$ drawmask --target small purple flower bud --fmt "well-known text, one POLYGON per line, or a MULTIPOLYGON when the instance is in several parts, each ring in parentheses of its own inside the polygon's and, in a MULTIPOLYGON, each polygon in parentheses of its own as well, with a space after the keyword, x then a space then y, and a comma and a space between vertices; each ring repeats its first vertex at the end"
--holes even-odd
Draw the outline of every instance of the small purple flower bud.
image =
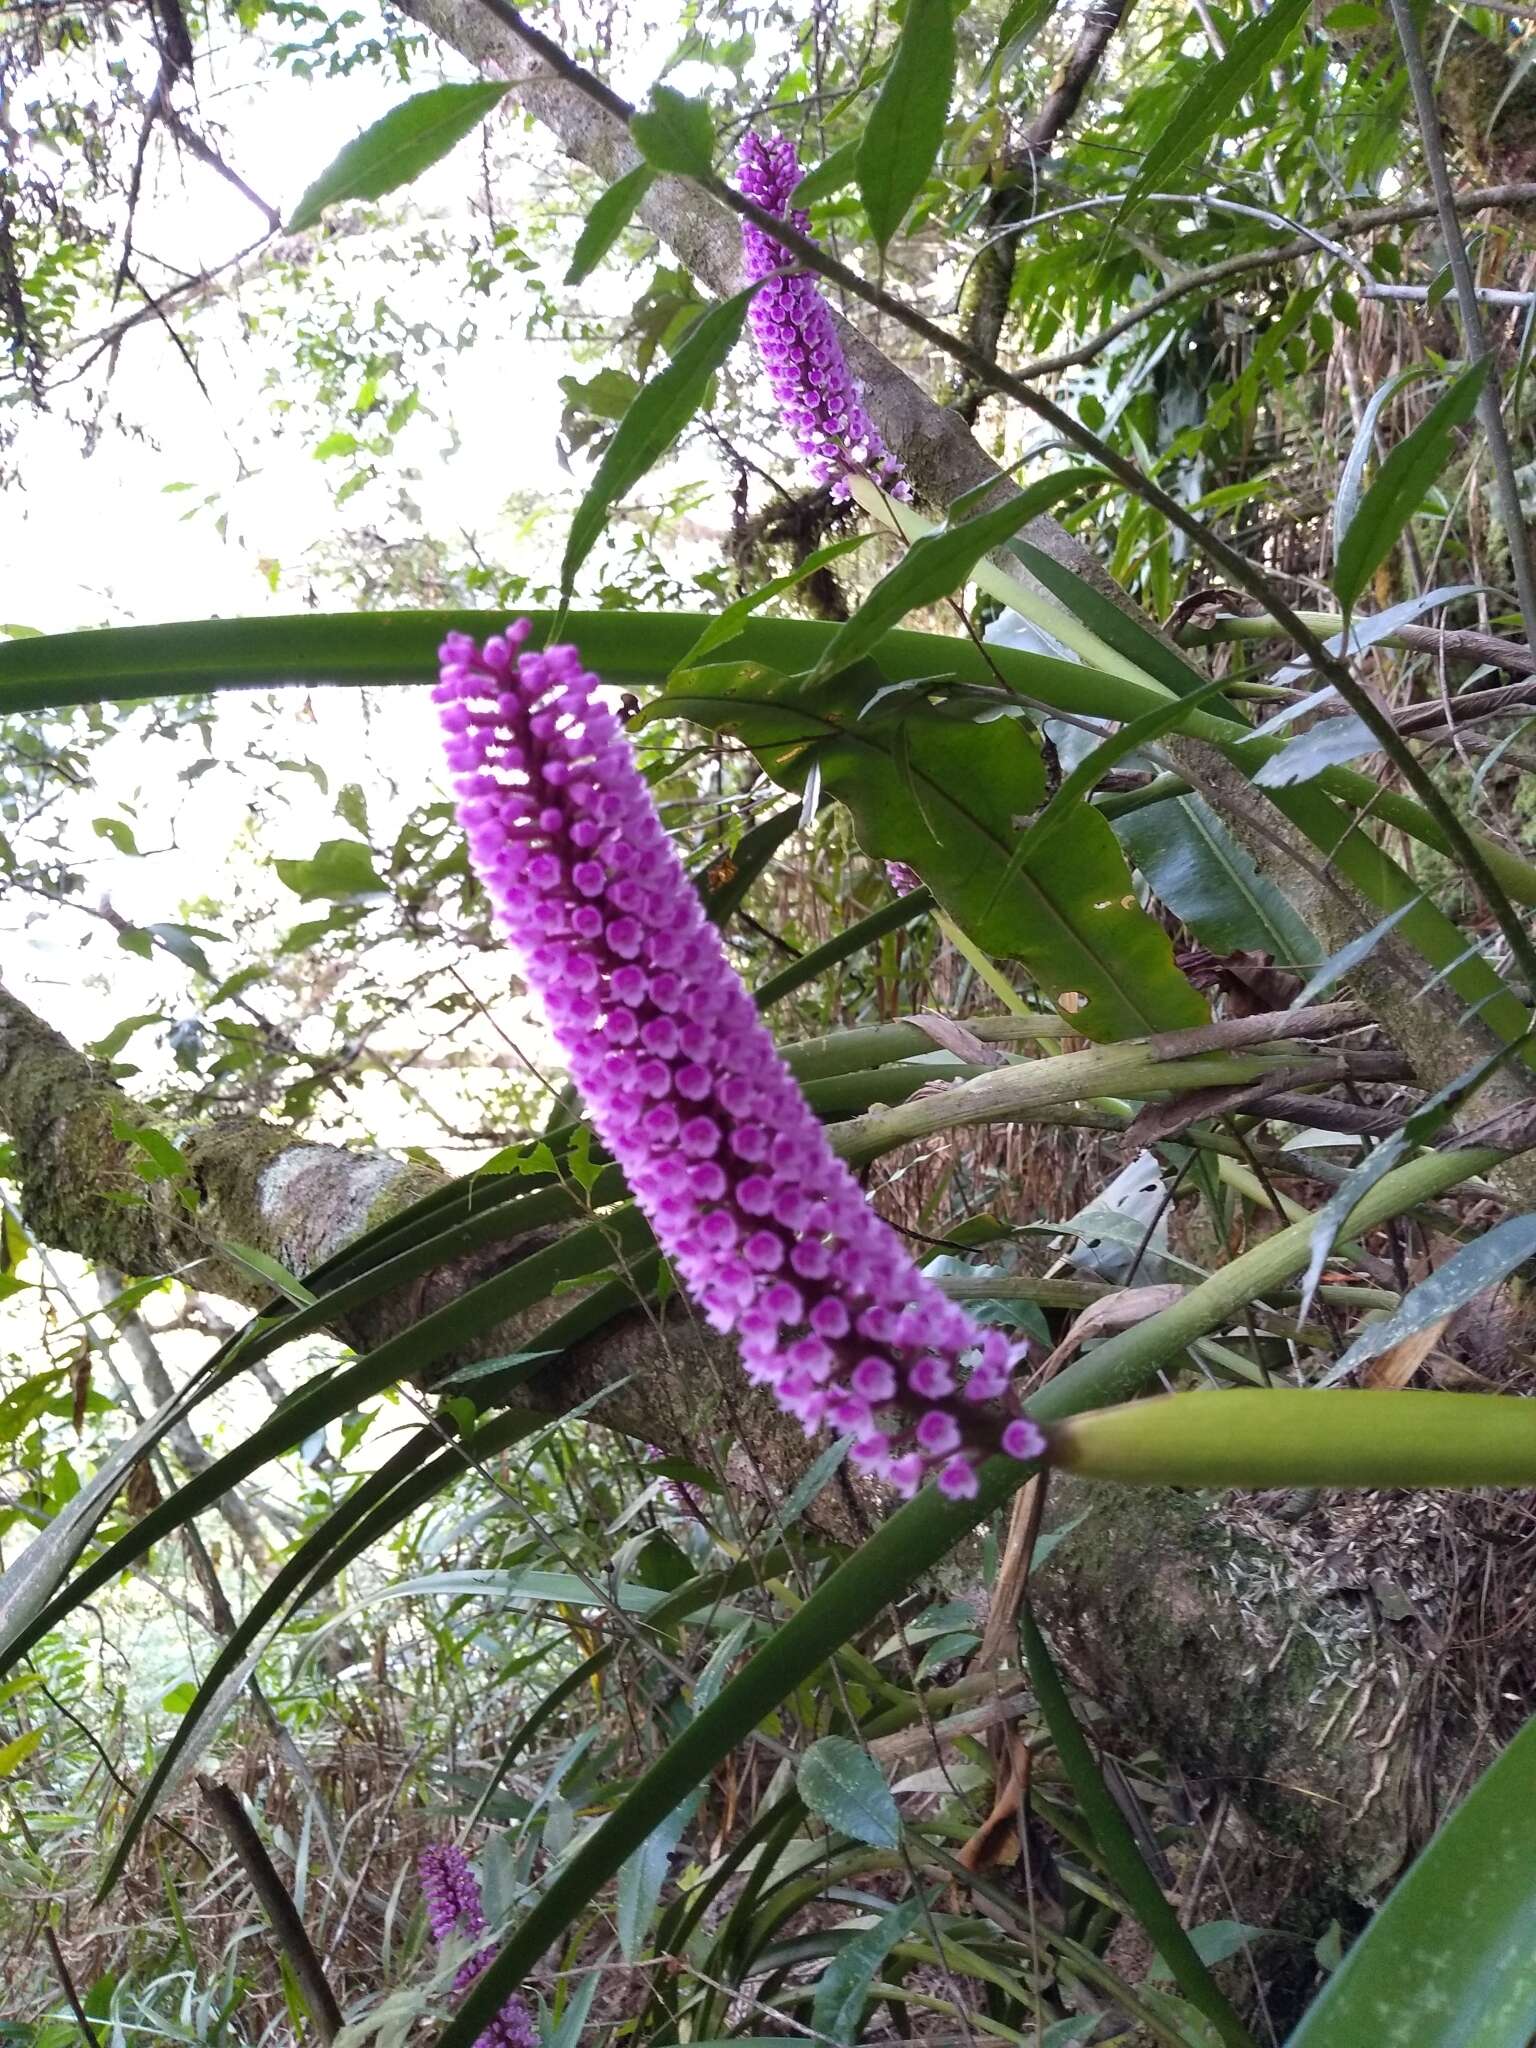
MULTIPOLYGON (((846 362, 831 315, 814 275, 773 276, 794 259, 770 234, 749 220, 743 224, 744 272, 749 281, 768 279, 754 297, 748 317, 783 417, 820 482, 831 483, 834 498, 847 499, 851 474, 865 474, 896 498, 911 497, 900 468, 865 409, 846 362)), ((789 203, 802 172, 790 139, 776 134, 765 138, 749 133, 741 141, 739 187, 742 194, 804 235, 809 233, 809 216, 789 203)))
POLYGON ((886 876, 892 890, 899 896, 906 896, 922 886, 921 879, 916 870, 904 861, 888 860, 885 864, 886 876))
MULTIPOLYGON (((418 1873, 432 1934, 440 1944, 453 1939, 471 1939, 487 1930, 478 1883, 462 1850, 453 1844, 445 1843, 426 1846, 418 1856, 418 1873)), ((526 2004, 516 1995, 509 1998, 490 2027, 479 2035, 473 2048, 538 2048, 538 2033, 526 2004)), ((488 1945, 467 1957, 455 1974, 451 1993, 458 1997, 479 1977, 496 1953, 495 1945, 488 1945)))

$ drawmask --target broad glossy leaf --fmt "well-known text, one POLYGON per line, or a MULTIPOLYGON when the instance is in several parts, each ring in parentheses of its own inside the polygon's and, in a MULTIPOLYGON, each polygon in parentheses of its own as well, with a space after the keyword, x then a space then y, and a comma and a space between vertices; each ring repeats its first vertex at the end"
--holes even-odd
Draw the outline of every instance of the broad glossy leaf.
POLYGON ((1536 1860, 1532 1854, 1532 1817, 1536 1812, 1536 1720, 1531 1720, 1452 1813, 1356 1941, 1290 2040, 1294 2048, 1476 2048, 1526 2048, 1536 2030, 1536 1860))
POLYGON ((781 787, 802 790, 814 761, 825 792, 847 803, 866 853, 911 863, 970 939, 997 957, 1017 957, 1053 999, 1069 994, 1087 999, 1073 1020, 1090 1037, 1106 1040, 1199 1023, 1206 1007, 1175 968, 1168 936, 1136 903, 1126 862, 1105 819, 1081 805, 1035 854, 1016 866, 1019 821, 1036 809, 1044 793, 1044 773, 1035 737, 1021 720, 1006 717, 981 727, 941 706, 888 696, 865 716, 884 679, 862 666, 816 686, 739 664, 680 674, 657 707, 742 739, 781 787))
POLYGON ((1260 873, 1202 797, 1194 795, 1171 799, 1116 818, 1114 832, 1163 904, 1185 923, 1201 943, 1219 954, 1248 949, 1266 952, 1278 963, 1307 969, 1318 958, 1319 944, 1277 887, 1260 873))
POLYGON ((899 1845, 902 1829, 900 1815, 884 1774, 866 1748, 849 1738, 831 1735, 813 1744, 800 1759, 796 1776, 797 1789, 807 1808, 838 1832, 871 1847, 892 1849, 899 1845))
POLYGON ((322 175, 308 187, 286 225, 285 232, 292 235, 314 225, 328 206, 354 200, 371 200, 410 182, 443 157, 484 120, 511 88, 507 83, 478 82, 470 84, 448 84, 417 94, 386 114, 345 147, 322 175))
POLYGON ((648 164, 641 164, 619 178, 602 193, 594 204, 580 233, 565 280, 567 286, 579 285, 602 262, 629 223, 654 179, 655 173, 648 164))
POLYGON ((1461 372, 1415 429, 1389 453, 1337 545, 1333 584, 1343 606, 1351 608, 1377 567, 1383 561, 1437 479, 1444 472, 1454 433, 1471 417, 1486 380, 1490 357, 1461 372))
POLYGON ((1165 183, 1192 158, 1203 154, 1214 139, 1240 130, 1243 124, 1232 122, 1240 102, 1263 78, 1307 15, 1309 0, 1274 0, 1274 5, 1257 11, 1229 41, 1225 54, 1213 64, 1203 65, 1198 79, 1189 86, 1146 155, 1120 209, 1120 221, 1148 194, 1165 183))
POLYGON ((577 573, 607 522, 609 509, 635 485, 674 442, 702 404, 711 379, 739 338, 755 286, 708 308, 689 331, 670 363, 644 385, 619 423, 595 476, 573 519, 562 561, 560 590, 568 597, 577 573))
POLYGON ((1252 2039, 1211 1976, 1142 1855, 1129 1826, 1111 1794, 1078 1722, 1049 1652, 1027 1605, 1020 1614, 1020 1633, 1031 1681, 1060 1760, 1096 1842, 1103 1867, 1124 1897, 1144 1933, 1167 1964, 1185 1997, 1212 2022, 1221 2040, 1233 2048, 1253 2048, 1252 2039))
POLYGON ((955 38, 950 0, 908 0, 897 48, 860 141, 857 162, 859 188, 872 233, 882 248, 891 240, 934 166, 943 140, 955 70, 955 38))

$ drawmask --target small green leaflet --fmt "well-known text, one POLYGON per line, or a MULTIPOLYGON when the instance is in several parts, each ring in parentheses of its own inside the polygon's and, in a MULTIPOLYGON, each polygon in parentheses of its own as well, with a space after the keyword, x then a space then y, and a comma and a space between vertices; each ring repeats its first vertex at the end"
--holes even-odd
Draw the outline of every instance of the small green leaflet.
POLYGON ((1246 23, 1230 42, 1225 55, 1213 66, 1203 67, 1171 115, 1161 135, 1147 153, 1116 218, 1118 226, 1143 199, 1226 130, 1241 100, 1261 81, 1308 12, 1310 0, 1275 0, 1275 4, 1246 23))
POLYGON ((1454 431, 1472 416, 1485 382, 1490 358, 1468 367, 1447 389, 1414 431, 1391 451, 1337 543, 1333 585, 1345 610, 1351 609, 1376 568, 1380 565, 1444 468, 1454 431))
POLYGON ((273 866, 281 882, 303 900, 338 899, 387 893, 385 884, 376 873, 370 848, 360 840, 334 839, 323 842, 309 860, 274 860, 273 866))
POLYGON ((280 1295, 300 1307, 314 1306, 317 1297, 278 1261, 259 1249, 230 1240, 216 1240, 218 1249, 234 1262, 271 1286, 280 1295))
POLYGON ((706 105, 664 85, 654 87, 650 107, 632 116, 630 131, 650 166, 656 170, 703 179, 711 178, 714 138, 712 121, 706 105))
POLYGON ((447 84, 410 97, 350 142, 305 192, 283 230, 292 235, 316 224, 327 207, 352 200, 372 200, 414 180, 481 124, 510 89, 509 83, 447 84))
POLYGON ((605 190, 594 204, 581 231, 564 281, 567 286, 579 285, 602 262, 622 233, 654 180, 655 173, 649 164, 642 163, 618 179, 605 190))
POLYGON ((862 138, 854 138, 837 149, 819 165, 808 171, 800 180, 791 194, 791 202, 796 207, 805 208, 842 190, 857 175, 857 162, 862 138))
POLYGON ((843 1835, 872 1847, 890 1849, 900 1845, 902 1821, 882 1770, 866 1749, 847 1737, 828 1736, 813 1744, 802 1756, 797 1771, 797 1788, 807 1808, 843 1835))
POLYGON ((641 388, 618 426, 589 489, 572 521, 560 572, 562 597, 568 600, 577 573, 605 525, 610 508, 634 486, 675 441, 702 403, 711 379, 738 340, 756 285, 706 309, 690 330, 671 362, 641 388))
POLYGON ((934 166, 943 140, 954 79, 955 41, 950 0, 909 0, 899 42, 859 146, 856 168, 860 193, 873 235, 882 249, 889 243, 934 166))

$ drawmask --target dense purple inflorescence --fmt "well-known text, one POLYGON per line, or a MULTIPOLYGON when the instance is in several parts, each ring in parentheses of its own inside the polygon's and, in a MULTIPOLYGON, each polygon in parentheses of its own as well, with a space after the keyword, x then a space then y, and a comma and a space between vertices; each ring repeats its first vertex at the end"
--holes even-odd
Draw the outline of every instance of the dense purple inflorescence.
MULTIPOLYGON (((485 1932, 487 1926, 477 1882, 462 1849, 446 1843, 423 1848, 418 1858, 418 1874, 433 1937, 441 1944, 455 1938, 470 1940, 485 1932)), ((475 2048, 537 2048, 538 2034, 532 2017, 522 1999, 510 1996, 491 2026, 476 2037, 475 2048)), ((451 1994, 458 1997, 479 1977, 496 1952, 494 1945, 488 1945, 468 1955, 455 1974, 451 1994)))
MULTIPOLYGON (((748 281, 767 279, 753 299, 748 317, 783 417, 821 482, 832 484, 834 498, 847 498, 850 474, 867 475, 898 499, 911 495, 895 460, 861 402, 860 388, 852 378, 830 313, 814 275, 771 276, 794 259, 771 235, 750 221, 743 224, 744 268, 748 281)), ((805 235, 809 233, 808 215, 790 206, 790 196, 802 173, 794 146, 785 136, 762 137, 748 133, 741 144, 739 188, 743 195, 805 235)))
POLYGON ((887 859, 885 866, 887 879, 893 891, 899 896, 906 896, 922 886, 921 878, 915 869, 905 862, 887 859))
POLYGON ((980 1329, 920 1273, 834 1153, 729 962, 664 830, 626 738, 573 647, 520 653, 529 626, 522 621, 478 651, 466 635, 449 636, 437 695, 472 858, 605 1145, 612 1151, 678 1275, 715 1329, 736 1334, 745 1368, 809 1433, 826 1424, 855 1436, 854 1460, 909 1495, 930 1471, 950 1496, 973 1496, 978 1458, 995 1449, 1025 1459, 1042 1452, 1041 1432, 1023 1418, 1005 1422, 992 1406, 1008 1390, 1013 1349, 1001 1331, 980 1329))

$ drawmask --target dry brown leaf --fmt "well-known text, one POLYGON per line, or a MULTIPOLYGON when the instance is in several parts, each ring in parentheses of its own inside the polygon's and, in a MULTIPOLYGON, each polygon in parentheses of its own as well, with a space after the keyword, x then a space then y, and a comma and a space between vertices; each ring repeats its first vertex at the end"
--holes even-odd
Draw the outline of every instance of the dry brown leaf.
POLYGON ((1375 1389, 1401 1389, 1407 1385, 1435 1347, 1451 1318, 1449 1313, 1402 1339, 1369 1361, 1360 1373, 1360 1385, 1375 1389))
POLYGON ((985 1044, 958 1021, 935 1012, 926 1011, 905 1016, 900 1021, 914 1025, 940 1047, 952 1053, 968 1064, 995 1068, 1005 1063, 1005 1054, 1000 1048, 985 1044))

